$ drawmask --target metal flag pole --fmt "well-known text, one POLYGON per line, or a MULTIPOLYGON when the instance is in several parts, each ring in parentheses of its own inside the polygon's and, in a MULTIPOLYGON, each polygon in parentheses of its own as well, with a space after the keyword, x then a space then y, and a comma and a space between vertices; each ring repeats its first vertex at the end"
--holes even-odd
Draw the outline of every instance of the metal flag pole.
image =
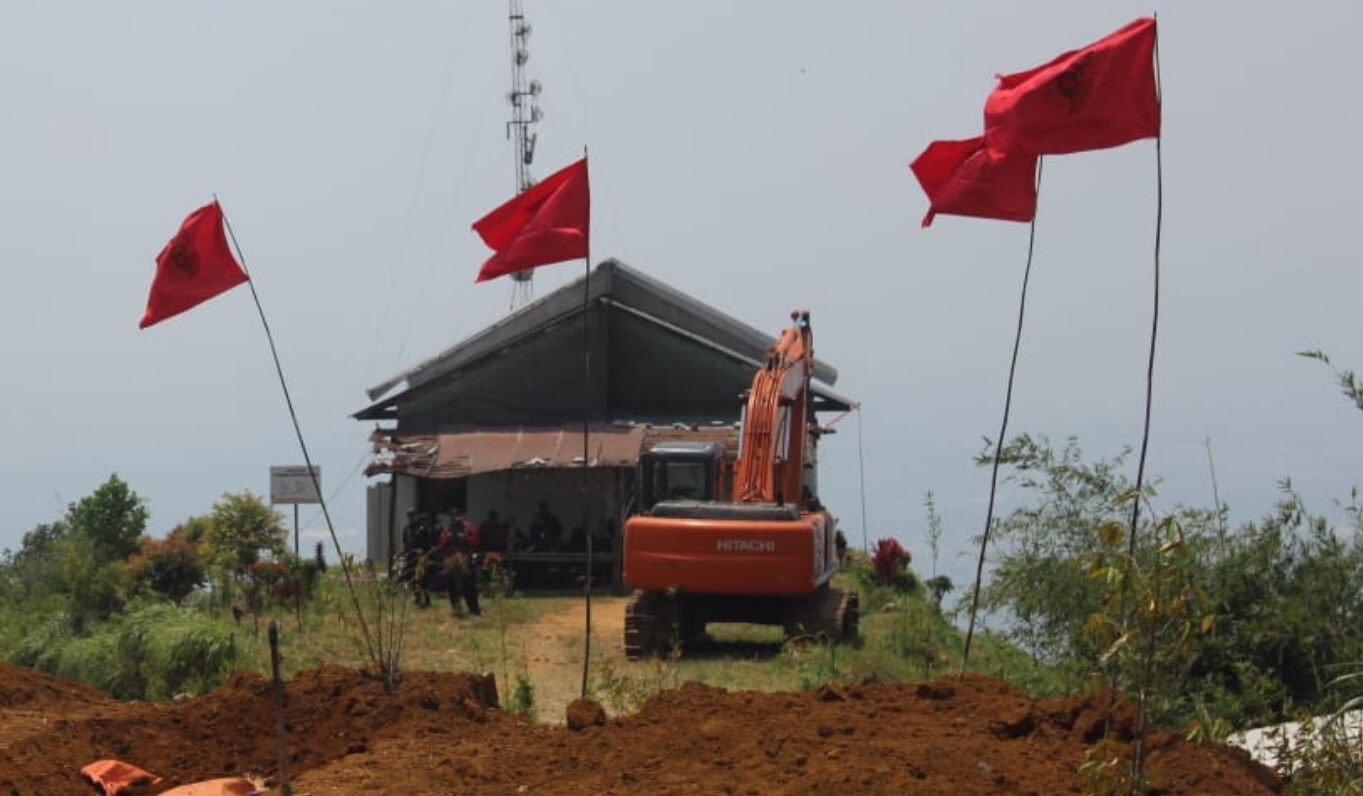
MULTIPOLYGON (((1011 402, 1024 319, 1027 292, 1034 252, 1036 216, 1034 211, 1029 232, 1029 243, 1020 296, 1015 337, 1007 382, 1002 420, 993 456, 989 495, 985 523, 981 539, 966 637, 964 642, 960 674, 965 675, 977 616, 983 569, 994 512, 998 477, 1011 407, 1011 402)), ((1044 157, 1037 157, 1036 187, 1038 202, 1044 157)))
POLYGON ((276 370, 296 436, 338 558, 340 562, 362 632, 367 653, 376 664, 382 665, 381 657, 374 648, 369 629, 357 596, 348 564, 339 544, 337 535, 302 433, 282 369, 274 340, 253 280, 231 224, 216 195, 214 201, 222 212, 223 221, 242 268, 247 275, 247 281, 267 338, 276 370))
MULTIPOLYGON (((591 656, 591 599, 593 580, 593 535, 590 529, 588 503, 589 499, 588 468, 590 464, 589 433, 592 399, 589 317, 590 270, 590 220, 588 220, 587 253, 584 257, 583 304, 583 343, 584 405, 583 409, 581 485, 582 525, 586 542, 585 615, 585 633, 583 667, 581 681, 581 696, 586 697, 588 689, 588 679, 591 656)), ((587 159, 587 148, 584 144, 584 167, 587 159)))

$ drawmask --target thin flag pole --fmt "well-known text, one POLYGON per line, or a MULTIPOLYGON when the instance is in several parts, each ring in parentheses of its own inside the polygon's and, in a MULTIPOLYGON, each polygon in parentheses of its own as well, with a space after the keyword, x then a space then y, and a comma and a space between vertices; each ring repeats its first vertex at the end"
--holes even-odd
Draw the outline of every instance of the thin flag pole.
MULTIPOLYGON (((1136 479, 1128 553, 1134 562, 1137 549, 1137 529, 1150 432, 1154 372, 1160 300, 1160 262, 1162 219, 1162 130, 1160 135, 1155 137, 1156 165, 1156 216, 1153 264, 1153 294, 1150 342, 1147 366, 1143 432, 1136 479)), ((1154 634, 1149 634, 1142 657, 1144 670, 1140 685, 1139 697, 1138 726, 1132 764, 1133 773, 1139 775, 1143 769, 1146 753, 1146 738, 1148 726, 1148 712, 1147 708, 1155 643, 1154 634)), ((1162 89, 1159 64, 1158 33, 1156 29, 1153 53, 1155 72, 1156 95, 1160 105, 1162 127, 1162 89)), ((1123 614, 1125 614, 1126 595, 1123 591, 1123 614)))
POLYGON ((859 481, 861 508, 861 518, 863 541, 863 552, 869 555, 869 548, 866 505, 865 488, 863 436, 862 428, 863 420, 863 412, 862 403, 858 402, 856 406, 857 414, 859 481))
MULTIPOLYGON (((1033 260, 1036 224, 1035 211, 1030 225, 1028 249, 1020 296, 1015 337, 1006 388, 1004 408, 999 432, 994 451, 986 518, 982 535, 969 616, 968 628, 964 643, 960 674, 964 676, 967 666, 977 617, 983 569, 986 557, 986 551, 993 520, 1002 448, 1005 442, 1010 412, 1017 363, 1024 321, 1027 292, 1033 260)), ((1039 204, 1042 171, 1044 157, 1037 157, 1036 190, 1039 204)))
POLYGON ((242 268, 246 272, 248 284, 268 341, 276 370, 296 436, 316 494, 347 583, 347 588, 352 599, 364 638, 366 649, 371 659, 377 663, 382 664, 372 644, 368 627, 355 590, 349 566, 339 544, 332 520, 305 442, 282 368, 273 336, 244 256, 229 219, 215 194, 214 201, 222 212, 224 223, 242 268))
MULTIPOLYGON (((585 632, 583 665, 581 681, 581 696, 586 698, 591 655, 591 600, 593 581, 593 536, 590 526, 588 504, 589 498, 588 469, 590 464, 589 433, 592 399, 589 317, 590 271, 590 224, 589 220, 587 253, 584 258, 583 303, 583 347, 584 405, 583 409, 581 489, 582 525, 586 542, 585 615, 585 632)), ((584 164, 587 158, 587 147, 584 145, 584 164)))
MULTIPOLYGON (((1129 554, 1134 557, 1136 550, 1137 525, 1141 500, 1150 432, 1153 382, 1160 302, 1160 262, 1162 219, 1162 132, 1155 139, 1156 163, 1156 216, 1153 265, 1153 295, 1150 340, 1147 365, 1143 431, 1135 487, 1129 544, 1129 554)), ((1162 118, 1162 97, 1158 51, 1158 33, 1156 33, 1154 48, 1155 76, 1157 97, 1160 101, 1160 112, 1162 118)))

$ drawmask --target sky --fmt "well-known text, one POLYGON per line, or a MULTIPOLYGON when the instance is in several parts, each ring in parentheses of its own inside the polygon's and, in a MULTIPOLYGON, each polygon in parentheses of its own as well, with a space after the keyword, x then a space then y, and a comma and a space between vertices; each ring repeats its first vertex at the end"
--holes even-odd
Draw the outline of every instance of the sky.
MULTIPOLYGON (((821 495, 854 541, 896 536, 929 572, 923 501, 930 489, 947 528, 937 569, 962 585, 974 577, 971 538, 983 527, 989 472, 971 463, 984 437, 997 434, 1028 241, 1028 225, 942 216, 922 230, 926 201, 906 165, 932 139, 978 136, 993 76, 1034 66, 1157 11, 1163 103, 1162 291, 1148 472, 1162 479, 1156 507, 1211 503, 1210 449, 1220 494, 1238 523, 1264 514, 1286 476, 1323 512, 1357 483, 1360 416, 1337 392, 1329 369, 1294 352, 1321 347, 1343 367, 1363 368, 1356 300, 1363 285, 1357 250, 1363 104, 1356 102, 1363 6, 1351 3, 1121 2, 662 2, 525 0, 533 31, 528 72, 544 86, 535 173, 541 176, 591 151, 593 260, 614 257, 773 335, 794 307, 810 308, 818 355, 838 367, 837 391, 864 402, 821 446, 821 495)), ((0 471, 0 549, 117 474, 147 501, 153 536, 210 509, 224 492, 268 493, 268 467, 302 460, 251 293, 241 287, 147 330, 137 330, 158 252, 188 212, 217 195, 233 228, 273 332, 301 426, 344 546, 362 548, 369 426, 349 417, 367 404, 365 390, 505 315, 511 284, 472 282, 487 252, 468 225, 514 192, 511 143, 504 137, 510 72, 506 6, 499 2, 80 2, 0 4, 0 331, 0 416, 7 448, 0 471)), ((1079 442, 1094 457, 1139 444, 1151 313, 1157 153, 1150 140, 1044 161, 1029 300, 1010 428, 1079 442)), ((581 274, 569 264, 536 272, 538 296, 581 274)), ((316 507, 302 508, 304 544, 324 533, 316 507)), ((1002 513, 1024 497, 1005 489, 1002 513)))

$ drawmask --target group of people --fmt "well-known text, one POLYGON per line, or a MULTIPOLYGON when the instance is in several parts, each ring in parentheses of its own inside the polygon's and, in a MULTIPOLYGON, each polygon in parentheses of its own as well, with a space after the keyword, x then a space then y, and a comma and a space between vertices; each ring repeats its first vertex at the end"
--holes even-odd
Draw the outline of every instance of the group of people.
MULTIPOLYGON (((462 507, 456 506, 446 513, 433 514, 409 509, 402 533, 402 550, 396 561, 396 576, 399 581, 407 584, 419 606, 429 606, 432 592, 447 593, 452 612, 459 613, 461 601, 470 615, 480 615, 479 596, 488 556, 493 562, 513 549, 518 553, 560 553, 585 551, 587 542, 584 531, 579 526, 568 532, 545 501, 541 500, 527 527, 514 529, 493 510, 477 525, 465 515, 462 507)), ((598 550, 608 546, 615 527, 609 522, 604 535, 598 535, 598 550)), ((524 573, 533 582, 535 573, 524 573)))
POLYGON ((481 614, 478 596, 480 585, 478 581, 482 566, 483 533, 463 513, 461 508, 455 507, 449 513, 433 517, 427 513, 409 509, 402 535, 402 550, 398 564, 398 580, 409 585, 419 606, 429 606, 432 592, 443 591, 447 594, 452 612, 458 613, 461 598, 471 616, 481 614))

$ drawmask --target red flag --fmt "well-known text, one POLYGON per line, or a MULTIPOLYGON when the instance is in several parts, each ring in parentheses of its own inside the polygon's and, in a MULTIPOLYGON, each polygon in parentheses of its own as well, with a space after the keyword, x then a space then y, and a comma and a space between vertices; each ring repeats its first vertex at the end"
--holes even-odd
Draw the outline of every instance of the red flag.
POLYGON ((565 260, 587 256, 590 197, 586 157, 549 176, 487 214, 471 226, 495 252, 481 267, 476 283, 503 275, 565 260))
POLYGON ((1117 146, 1131 141, 1159 135, 1161 118, 1153 56, 1156 39, 1156 21, 1152 18, 1141 18, 1100 40, 1081 49, 1061 55, 1049 63, 1024 72, 998 77, 999 83, 985 103, 985 138, 992 153, 1062 154, 1117 146))
POLYGON ((1034 217, 1036 205, 1035 156, 1012 156, 990 155, 982 137, 956 141, 933 141, 910 165, 930 201, 930 207, 922 222, 922 227, 929 227, 937 213, 1027 222, 1034 217))
POLYGON ((247 280, 247 276, 229 250, 224 232, 221 208, 216 201, 194 211, 185 219, 176 235, 170 240, 156 258, 157 266, 146 309, 138 328, 144 328, 181 313, 247 280))

